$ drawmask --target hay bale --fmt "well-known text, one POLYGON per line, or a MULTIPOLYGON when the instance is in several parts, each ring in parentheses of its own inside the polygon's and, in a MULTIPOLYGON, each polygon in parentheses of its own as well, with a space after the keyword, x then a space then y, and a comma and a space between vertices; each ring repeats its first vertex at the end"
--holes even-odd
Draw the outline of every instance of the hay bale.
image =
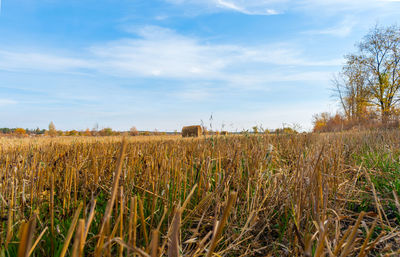
POLYGON ((197 125, 193 125, 195 126, 186 126, 182 128, 182 136, 185 137, 198 137, 202 135, 202 130, 201 126, 197 125))

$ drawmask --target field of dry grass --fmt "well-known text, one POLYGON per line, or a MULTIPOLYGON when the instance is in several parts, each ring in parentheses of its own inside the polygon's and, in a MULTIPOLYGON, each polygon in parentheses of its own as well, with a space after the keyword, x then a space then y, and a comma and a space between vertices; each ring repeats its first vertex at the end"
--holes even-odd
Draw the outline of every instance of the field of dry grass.
POLYGON ((181 140, 178 136, 150 137, 128 137, 123 144, 120 137, 98 138, 42 138, 0 139, 0 256, 224 256, 400 256, 400 205, 398 199, 400 192, 400 132, 376 132, 330 134, 281 135, 277 136, 257 135, 223 136, 181 140))
MULTIPOLYGON (((17 145, 42 145, 55 143, 60 144, 88 143, 94 143, 98 142, 107 143, 114 143, 121 142, 122 138, 121 136, 106 136, 102 137, 86 136, 74 136, 50 137, 43 136, 43 137, 35 136, 37 137, 0 137, 0 145, 2 148, 7 147, 14 147, 17 145)), ((165 140, 171 140, 182 139, 181 135, 152 135, 150 136, 134 136, 126 137, 128 142, 145 142, 165 140)))

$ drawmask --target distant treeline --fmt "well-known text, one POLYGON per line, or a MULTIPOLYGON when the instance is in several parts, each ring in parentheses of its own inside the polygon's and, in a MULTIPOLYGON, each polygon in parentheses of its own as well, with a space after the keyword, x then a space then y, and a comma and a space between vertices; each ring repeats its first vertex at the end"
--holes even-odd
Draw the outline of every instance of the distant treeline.
MULTIPOLYGON (((129 131, 116 131, 109 127, 101 129, 94 128, 93 130, 88 129, 79 131, 77 130, 66 130, 68 131, 57 130, 55 124, 51 121, 47 130, 38 128, 34 129, 12 128, 0 128, 0 136, 15 136, 19 137, 36 136, 49 136, 53 137, 58 136, 122 136, 120 135, 129 136, 151 136, 174 135, 179 135, 182 133, 176 130, 173 132, 160 132, 155 129, 154 131, 139 131, 135 126, 131 127, 129 131)), ((213 130, 208 130, 206 127, 202 126, 203 135, 217 135, 240 134, 298 134, 298 129, 296 125, 293 125, 293 127, 286 126, 274 130, 270 130, 262 128, 262 126, 253 126, 251 131, 245 130, 238 132, 219 131, 213 130)))
POLYGON ((122 135, 139 136, 161 135, 174 134, 179 134, 176 132, 169 132, 147 131, 136 131, 138 130, 130 131, 115 131, 110 128, 106 128, 99 130, 91 130, 87 129, 83 131, 73 130, 67 130, 65 131, 53 129, 45 130, 47 129, 35 129, 13 128, 0 128, 0 135, 7 136, 67 136, 118 136, 122 135))
MULTIPOLYGON (((64 131, 60 130, 56 130, 54 124, 50 122, 49 129, 40 129, 38 128, 34 129, 12 128, 0 128, 0 136, 18 137, 39 136, 50 136, 54 137, 59 136, 123 136, 151 136, 174 135, 179 135, 182 133, 179 131, 170 132, 148 131, 139 131, 135 128, 132 128, 128 131, 116 131, 110 128, 105 128, 98 130, 92 130, 88 129, 84 130, 68 130, 64 131)), ((208 136, 217 135, 240 134, 244 135, 249 134, 297 134, 298 132, 295 128, 287 127, 280 128, 273 130, 268 130, 255 126, 250 130, 246 130, 237 132, 219 131, 206 131, 205 135, 210 135, 208 136)))
POLYGON ((11 134, 20 133, 25 134, 40 135, 45 134, 46 129, 41 129, 37 128, 35 129, 31 129, 13 128, 0 128, 0 133, 5 134, 11 134))

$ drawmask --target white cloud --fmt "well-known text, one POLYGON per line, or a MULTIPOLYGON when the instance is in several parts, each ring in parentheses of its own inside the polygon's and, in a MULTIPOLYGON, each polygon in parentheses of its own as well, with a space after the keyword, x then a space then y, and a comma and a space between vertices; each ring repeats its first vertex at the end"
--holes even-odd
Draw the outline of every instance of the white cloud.
POLYGON ((0 106, 13 105, 18 103, 14 100, 10 99, 0 99, 0 106))
POLYGON ((348 17, 338 24, 334 26, 322 29, 316 30, 311 30, 304 32, 305 34, 316 35, 329 35, 339 37, 345 37, 351 34, 351 33, 353 29, 357 24, 356 18, 352 17, 352 18, 348 17))
POLYGON ((323 67, 339 66, 342 59, 332 60, 310 59, 304 56, 300 48, 293 44, 289 43, 250 46, 227 44, 212 44, 194 37, 184 36, 165 28, 148 26, 138 29, 130 29, 136 36, 90 47, 81 53, 82 58, 75 58, 47 53, 0 51, 0 70, 21 70, 51 72, 81 72, 107 74, 112 76, 127 77, 160 78, 165 79, 207 81, 219 81, 229 85, 256 87, 272 81, 290 81, 307 80, 320 81, 325 72, 313 71, 313 67, 319 70, 323 67))
POLYGON ((238 73, 245 77, 263 77, 269 67, 278 67, 309 66, 339 66, 342 60, 311 60, 303 56, 301 51, 293 44, 276 44, 252 46, 246 46, 226 44, 210 44, 196 38, 183 36, 168 29, 151 26, 142 28, 135 31, 141 37, 137 39, 127 39, 111 42, 106 45, 101 45, 90 48, 91 53, 97 61, 97 68, 102 72, 109 73, 120 76, 133 76, 156 77, 180 79, 221 80, 231 82, 235 82, 238 73))
POLYGON ((323 13, 336 14, 339 12, 343 12, 369 10, 376 10, 376 8, 391 8, 394 1, 395 2, 399 2, 400 0, 164 0, 170 3, 178 5, 193 6, 201 6, 206 7, 201 10, 206 12, 227 10, 234 11, 249 15, 270 15, 284 13, 290 10, 309 12, 313 14, 319 14, 323 13))
POLYGON ((168 19, 168 16, 166 15, 159 15, 155 17, 155 20, 162 21, 168 19))
POLYGON ((173 78, 198 78, 204 76, 215 78, 218 72, 228 64, 223 58, 222 52, 226 55, 229 51, 229 47, 221 46, 209 46, 199 44, 196 39, 182 36, 170 30, 156 27, 146 27, 141 29, 137 33, 142 38, 136 39, 127 39, 115 41, 105 45, 100 45, 90 48, 90 52, 97 60, 98 69, 103 72, 110 73, 120 76, 135 76, 173 78))
POLYGON ((223 8, 230 9, 244 14, 251 15, 275 15, 280 13, 277 10, 266 8, 263 5, 259 6, 247 6, 248 3, 244 3, 240 4, 235 2, 236 1, 217 0, 216 2, 218 6, 222 7, 223 8))
POLYGON ((92 65, 88 61, 78 58, 65 57, 57 55, 44 53, 27 52, 5 51, 0 50, 0 70, 35 70, 58 71, 65 71, 80 68, 88 68, 92 65))
POLYGON ((280 13, 280 10, 283 10, 287 0, 232 0, 165 0, 168 2, 179 5, 185 5, 204 6, 209 11, 213 9, 220 10, 227 10, 234 11, 248 15, 275 15, 280 13))

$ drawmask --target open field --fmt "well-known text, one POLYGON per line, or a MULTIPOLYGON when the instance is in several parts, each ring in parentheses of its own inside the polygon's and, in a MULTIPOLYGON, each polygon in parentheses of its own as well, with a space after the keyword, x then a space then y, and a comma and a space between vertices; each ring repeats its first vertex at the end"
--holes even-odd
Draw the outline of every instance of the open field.
POLYGON ((272 136, 260 135, 223 136, 181 140, 179 136, 149 137, 128 137, 123 145, 121 137, 93 138, 46 138, 0 139, 0 256, 226 256, 400 256, 400 205, 398 199, 400 192, 400 133, 396 131, 356 133, 287 135, 272 136))
MULTIPOLYGON (((42 136, 44 137, 0 137, 0 144, 2 148, 7 147, 14 147, 17 145, 25 146, 28 145, 42 145, 55 143, 59 144, 92 143, 100 142, 103 143, 114 143, 121 142, 121 136, 106 136, 102 137, 84 136, 65 136, 53 138, 54 137, 48 137, 42 136)), ((128 142, 144 142, 165 140, 169 140, 184 139, 179 135, 159 135, 155 136, 133 136, 127 137, 128 142)))

